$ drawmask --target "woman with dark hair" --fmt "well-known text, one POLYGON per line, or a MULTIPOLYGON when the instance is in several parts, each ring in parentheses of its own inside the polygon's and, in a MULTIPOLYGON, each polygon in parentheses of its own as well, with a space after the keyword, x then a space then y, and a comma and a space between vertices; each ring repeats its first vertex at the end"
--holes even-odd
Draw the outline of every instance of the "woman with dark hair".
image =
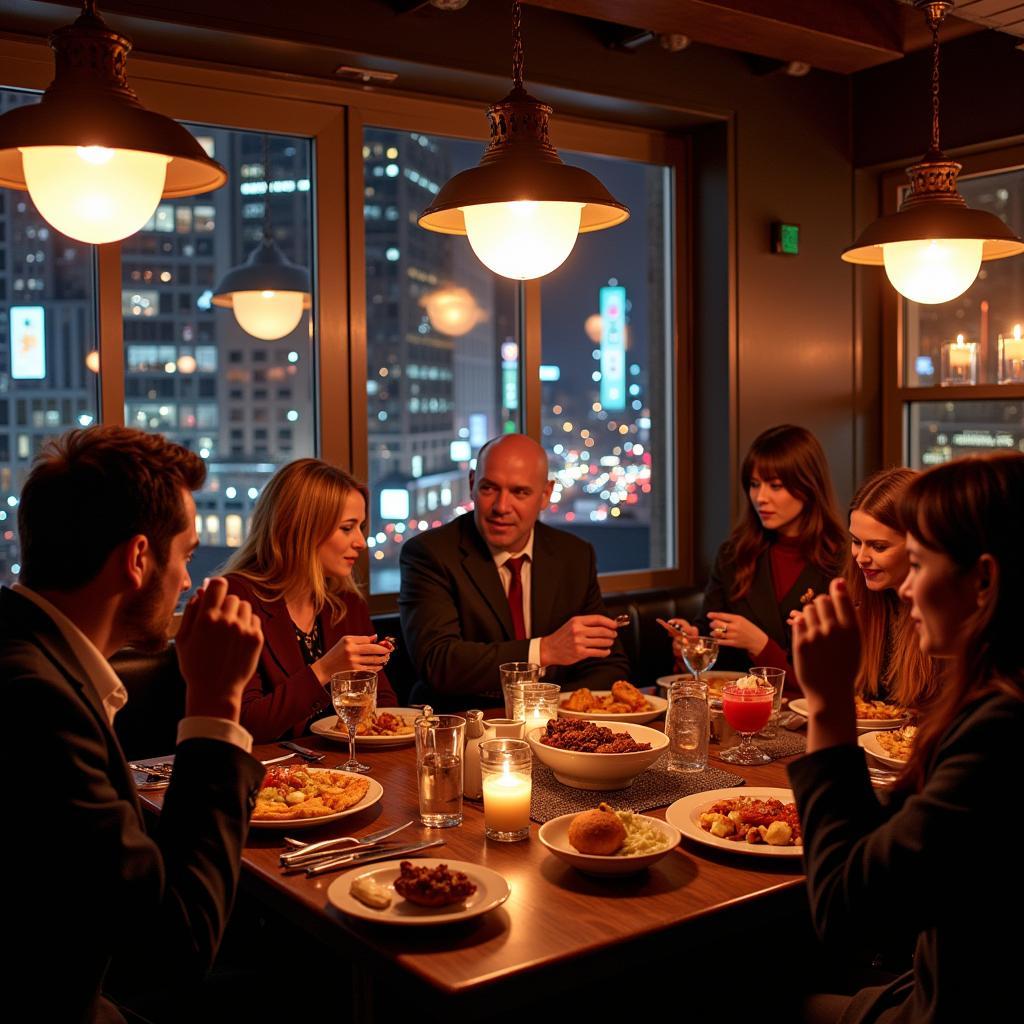
POLYGON ((808 1001, 807 1019, 854 1021, 959 1021, 1001 1013, 1019 1002, 1019 948, 1000 926, 1015 927, 1024 906, 1019 876, 1021 828, 1017 818, 1019 751, 1024 728, 1024 653, 1020 634, 1024 616, 1024 454, 1008 453, 965 459, 934 468, 912 482, 901 501, 901 515, 908 526, 909 572, 901 589, 922 653, 947 663, 939 691, 921 720, 911 756, 887 802, 876 799, 857 740, 853 696, 862 635, 846 583, 836 579, 829 594, 817 598, 794 627, 794 658, 809 707, 808 754, 788 768, 803 828, 811 909, 820 937, 848 944, 916 937, 914 969, 888 986, 862 990, 853 997, 817 996, 808 1001))
POLYGON ((398 702, 383 670, 391 650, 377 640, 366 605, 352 577, 356 561, 365 548, 366 488, 342 470, 310 457, 284 465, 269 481, 255 505, 249 538, 225 566, 230 591, 251 603, 262 624, 265 642, 258 670, 243 694, 241 722, 259 743, 303 733, 311 720, 331 710, 330 679, 335 672, 357 669, 377 671, 377 705, 394 706, 398 702))
POLYGON ((915 711, 925 705, 935 688, 936 680, 935 663, 919 649, 908 607, 897 594, 909 570, 905 531, 900 518, 900 502, 907 489, 919 474, 909 468, 891 468, 874 473, 859 488, 850 505, 850 557, 845 577, 849 593, 858 613, 862 637, 862 658, 856 681, 856 692, 867 699, 884 699, 915 711))
MULTIPOLYGON (((789 656, 791 641, 787 619, 809 596, 826 590, 829 581, 842 567, 846 536, 836 511, 836 503, 824 450, 813 434, 800 426, 782 425, 768 429, 754 440, 742 464, 741 483, 749 498, 739 523, 719 550, 704 597, 702 616, 693 625, 681 619, 672 620, 688 634, 708 634, 719 641, 720 652, 716 668, 744 670, 754 664, 786 669, 787 684, 793 677, 789 656)), ((680 653, 678 640, 673 644, 678 659, 680 653)))

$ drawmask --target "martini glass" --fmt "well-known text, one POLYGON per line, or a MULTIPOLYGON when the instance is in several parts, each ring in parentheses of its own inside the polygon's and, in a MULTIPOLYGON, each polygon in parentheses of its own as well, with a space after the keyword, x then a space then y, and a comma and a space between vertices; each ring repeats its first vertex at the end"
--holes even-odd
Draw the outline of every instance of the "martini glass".
POLYGON ((696 683, 701 683, 701 677, 702 673, 711 669, 716 662, 719 650, 718 641, 709 637, 681 635, 679 639, 683 661, 692 674, 696 683))

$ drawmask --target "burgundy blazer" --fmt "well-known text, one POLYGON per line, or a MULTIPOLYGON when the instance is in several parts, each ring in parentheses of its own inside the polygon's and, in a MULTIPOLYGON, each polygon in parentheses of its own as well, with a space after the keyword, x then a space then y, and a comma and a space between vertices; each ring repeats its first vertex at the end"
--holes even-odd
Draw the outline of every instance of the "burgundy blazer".
MULTIPOLYGON (((247 685, 242 697, 241 724, 253 735, 255 742, 262 743, 304 734, 310 720, 332 707, 330 695, 304 660, 294 626, 283 599, 265 601, 254 593, 248 581, 234 574, 226 574, 230 592, 249 602, 261 621, 264 643, 256 673, 247 685)), ((320 623, 325 653, 344 635, 368 636, 375 633, 366 603, 356 594, 346 592, 342 595, 346 609, 344 617, 331 624, 328 611, 321 612, 320 623)), ((384 672, 379 672, 377 682, 377 705, 382 706, 397 706, 397 698, 384 672)))

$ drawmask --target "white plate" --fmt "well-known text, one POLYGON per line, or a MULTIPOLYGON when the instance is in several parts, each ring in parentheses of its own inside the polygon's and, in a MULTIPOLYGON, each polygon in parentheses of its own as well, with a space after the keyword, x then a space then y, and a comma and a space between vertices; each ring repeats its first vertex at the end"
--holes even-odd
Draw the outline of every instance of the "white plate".
MULTIPOLYGON (((872 731, 887 730, 901 727, 910 720, 909 714, 898 718, 890 719, 856 719, 857 730, 862 733, 872 731)), ((809 717, 806 699, 798 698, 789 702, 789 709, 805 718, 809 717)))
MULTIPOLYGON (((658 696, 644 694, 645 698, 652 707, 647 711, 619 713, 615 712, 609 713, 596 710, 586 712, 569 710, 560 705, 558 714, 561 718, 610 722, 620 722, 640 724, 652 721, 664 714, 668 703, 666 699, 658 696)), ((609 695, 611 691, 592 691, 595 697, 609 695)))
MULTIPOLYGON (((325 816, 282 820, 250 820, 250 827, 255 829, 276 830, 288 830, 309 828, 326 824, 357 813, 370 807, 380 800, 383 794, 383 788, 376 780, 368 778, 369 786, 362 799, 348 809, 325 816)), ((322 769, 313 764, 316 770, 331 772, 338 775, 356 774, 333 769, 322 769)))
POLYGON ((596 875, 619 875, 637 872, 647 868, 672 851, 680 842, 680 833, 676 827, 664 821, 644 815, 635 815, 654 826, 668 841, 666 845, 657 851, 629 856, 615 855, 605 856, 582 854, 571 845, 568 839, 569 827, 578 814, 570 813, 552 819, 542 825, 538 833, 539 840, 551 853, 583 872, 596 875))
POLYGON ((328 901, 341 912, 366 920, 403 926, 423 926, 466 920, 483 914, 499 906, 508 899, 511 889, 504 877, 492 870, 473 863, 445 859, 423 858, 406 858, 416 866, 432 868, 445 863, 450 869, 464 872, 477 887, 477 891, 462 903, 439 908, 422 907, 399 896, 391 887, 400 874, 401 860, 397 859, 351 869, 334 880, 327 890, 328 901), (393 900, 388 908, 378 910, 367 906, 354 898, 349 891, 353 879, 370 875, 376 882, 391 889, 393 900))
MULTIPOLYGON (((347 730, 337 729, 337 716, 318 719, 310 725, 310 733, 347 745, 348 741, 347 730)), ((415 734, 411 732, 407 734, 395 736, 356 736, 356 744, 365 748, 400 746, 415 743, 415 734)), ((409 708, 389 708, 377 708, 378 713, 387 712, 402 718, 409 726, 422 713, 419 709, 409 708)))
POLYGON ((879 732, 890 730, 877 730, 863 733, 858 738, 858 744, 868 752, 871 756, 887 766, 898 770, 904 768, 907 762, 893 757, 887 753, 878 741, 879 732))
POLYGON ((756 799, 776 798, 786 804, 794 801, 792 791, 787 789, 744 786, 703 792, 680 799, 666 809, 666 821, 678 828, 682 835, 709 846, 735 853, 765 857, 801 857, 803 845, 781 847, 764 844, 751 844, 744 841, 733 841, 715 836, 700 827, 699 816, 717 801, 748 797, 756 799))
MULTIPOLYGON (((710 690, 720 690, 723 686, 744 676, 743 672, 723 670, 712 670, 702 673, 701 677, 708 685, 710 690)), ((685 672, 659 677, 656 681, 657 687, 666 692, 677 681, 694 679, 692 673, 685 672)))

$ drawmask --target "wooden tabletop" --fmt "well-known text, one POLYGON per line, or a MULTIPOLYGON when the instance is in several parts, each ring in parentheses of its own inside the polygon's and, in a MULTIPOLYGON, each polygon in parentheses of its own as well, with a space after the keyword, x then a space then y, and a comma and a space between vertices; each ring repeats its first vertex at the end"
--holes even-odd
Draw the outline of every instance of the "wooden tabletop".
MULTIPOLYGON (((585 876, 548 853, 537 838, 538 825, 532 823, 529 840, 505 844, 485 839, 482 805, 466 800, 462 827, 439 830, 424 828, 417 823, 403 831, 400 838, 409 840, 443 838, 446 843, 426 855, 484 865, 500 873, 511 885, 511 896, 502 907, 473 920, 437 928, 410 928, 369 923, 346 917, 329 905, 326 893, 336 874, 308 880, 303 873, 284 875, 277 861, 285 832, 253 829, 243 856, 243 886, 305 931, 341 951, 375 954, 393 966, 417 976, 437 993, 467 993, 552 967, 564 971, 572 960, 578 966, 596 954, 671 932, 675 949, 708 936, 715 918, 737 910, 764 916, 783 893, 789 915, 803 897, 800 859, 766 858, 716 851, 688 840, 647 871, 634 876, 603 879, 585 876)), ((383 750, 360 748, 359 757, 372 767, 371 777, 383 786, 384 796, 374 807, 336 822, 292 833, 310 841, 345 834, 359 836, 418 816, 413 745, 383 750)), ((723 767, 745 777, 749 785, 787 787, 784 761, 758 768, 723 767)), ((346 759, 346 747, 311 735, 302 742, 328 754, 319 767, 336 767, 346 759)), ((282 754, 274 744, 255 747, 254 755, 264 760, 282 754)), ((646 812, 664 819, 664 808, 646 812)))

